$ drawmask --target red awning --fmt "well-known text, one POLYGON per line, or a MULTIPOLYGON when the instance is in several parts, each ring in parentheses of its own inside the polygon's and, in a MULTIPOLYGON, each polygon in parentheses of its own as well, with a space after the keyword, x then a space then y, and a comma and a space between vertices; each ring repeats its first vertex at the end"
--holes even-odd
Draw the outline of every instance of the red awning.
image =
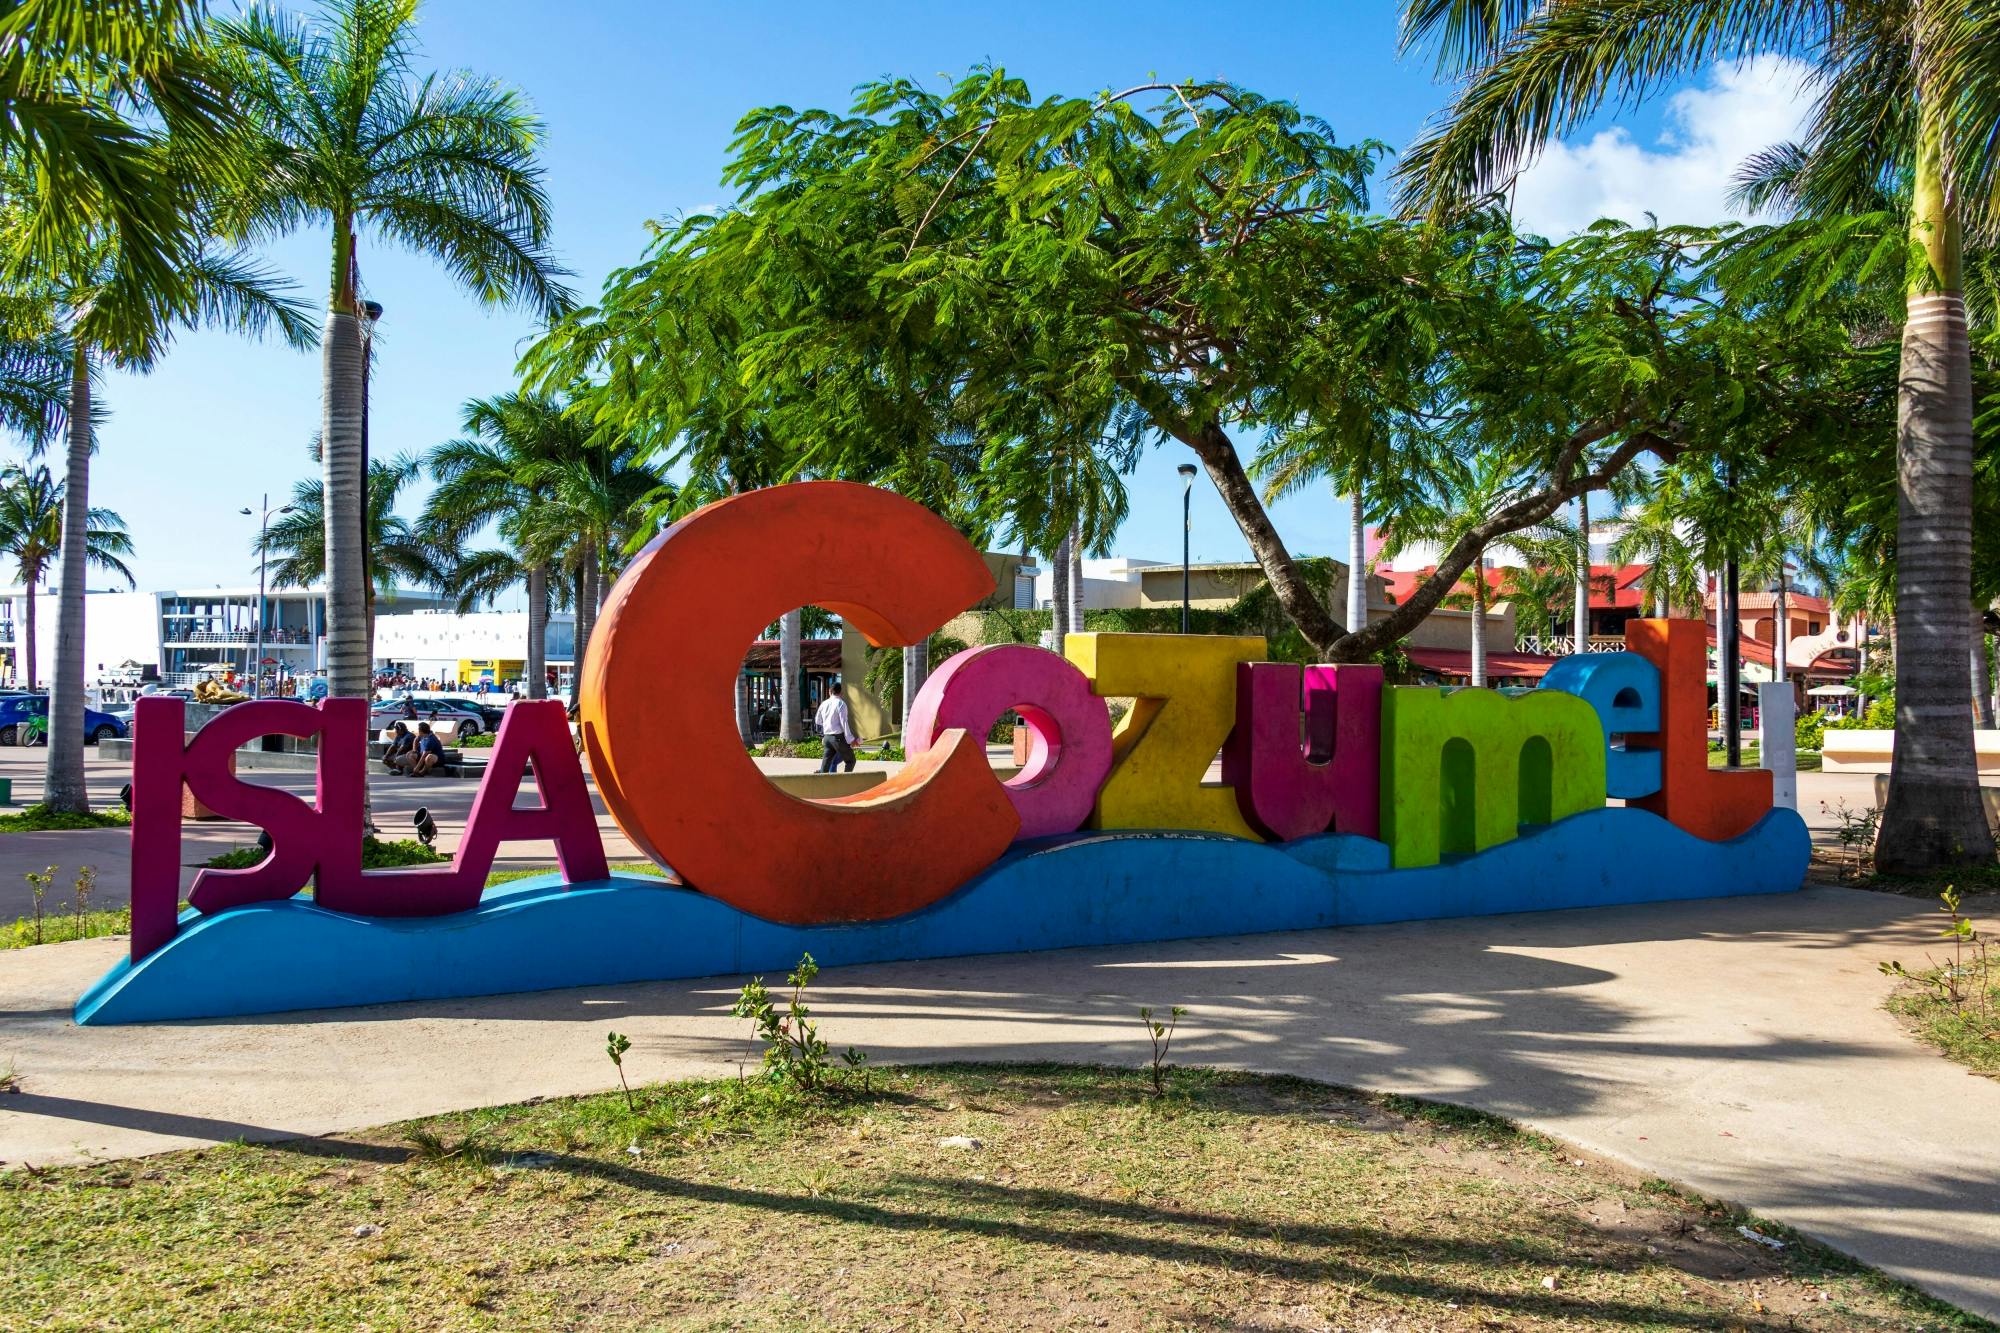
MULTIPOLYGON (((1559 658, 1555 656, 1513 651, 1491 651, 1487 653, 1486 669, 1489 680, 1506 679, 1540 679, 1559 658)), ((1454 649, 1412 646, 1405 650, 1412 664, 1420 669, 1441 675, 1469 679, 1471 674, 1471 652, 1454 649)))

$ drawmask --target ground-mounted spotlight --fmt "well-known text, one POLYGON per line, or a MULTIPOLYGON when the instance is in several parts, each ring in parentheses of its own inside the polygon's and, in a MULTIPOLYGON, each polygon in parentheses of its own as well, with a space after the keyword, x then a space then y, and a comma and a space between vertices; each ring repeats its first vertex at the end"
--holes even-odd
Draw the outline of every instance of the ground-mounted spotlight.
POLYGON ((122 786, 119 795, 119 799, 125 811, 130 814, 132 810, 133 800, 133 787, 130 782, 122 786))
POLYGON ((271 836, 268 830, 260 829, 256 842, 259 849, 268 855, 271 851, 273 845, 271 836))
POLYGON ((420 842, 426 847, 432 846, 437 838, 437 825, 426 807, 418 807, 412 818, 412 822, 415 827, 420 842))

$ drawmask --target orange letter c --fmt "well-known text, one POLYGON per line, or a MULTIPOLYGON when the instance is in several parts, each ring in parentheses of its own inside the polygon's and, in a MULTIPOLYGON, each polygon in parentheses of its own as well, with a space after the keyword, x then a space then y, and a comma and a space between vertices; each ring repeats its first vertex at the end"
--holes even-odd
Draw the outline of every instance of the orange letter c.
POLYGON ((889 492, 846 482, 805 482, 748 493, 704 506, 660 534, 633 562, 610 593, 587 650, 581 688, 582 732, 597 783, 616 822, 641 850, 676 871, 689 886, 762 918, 793 924, 878 920, 905 914, 942 898, 998 857, 1019 831, 1018 817, 985 757, 983 739, 953 730, 881 785, 854 797, 823 801, 796 799, 768 783, 742 745, 731 706, 745 647, 782 613, 807 604, 824 606, 879 646, 922 643, 933 629, 993 591, 994 581, 975 548, 934 513, 889 492))

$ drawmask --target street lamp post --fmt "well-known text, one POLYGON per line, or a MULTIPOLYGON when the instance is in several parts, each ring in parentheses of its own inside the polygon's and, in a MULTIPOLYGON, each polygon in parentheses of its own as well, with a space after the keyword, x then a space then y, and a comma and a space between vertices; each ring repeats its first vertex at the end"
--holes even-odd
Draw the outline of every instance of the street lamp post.
POLYGON ((1190 633, 1190 604, 1191 490, 1198 469, 1192 464, 1180 464, 1177 470, 1183 481, 1184 517, 1183 566, 1183 600, 1180 633, 1185 634, 1190 633))
MULTIPOLYGON (((261 497, 260 535, 258 544, 259 560, 259 580, 256 612, 257 622, 254 657, 252 667, 253 698, 261 698, 262 674, 266 612, 266 575, 268 556, 268 519, 274 513, 291 513, 292 506, 287 504, 274 509, 268 505, 268 492, 261 497)), ((248 516, 254 512, 248 507, 238 510, 241 515, 248 516)))

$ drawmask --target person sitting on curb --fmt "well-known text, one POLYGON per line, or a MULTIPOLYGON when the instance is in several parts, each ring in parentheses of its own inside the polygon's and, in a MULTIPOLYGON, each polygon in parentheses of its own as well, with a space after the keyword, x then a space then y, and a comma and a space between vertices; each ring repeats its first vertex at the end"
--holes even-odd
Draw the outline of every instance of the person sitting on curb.
POLYGON ((385 767, 392 772, 399 771, 405 756, 413 755, 416 748, 416 740, 404 722, 398 721, 394 725, 391 737, 383 756, 385 767))
POLYGON ((419 722, 417 729, 417 735, 412 746, 389 762, 406 776, 415 777, 431 771, 444 761, 444 746, 432 732, 428 722, 419 722))

